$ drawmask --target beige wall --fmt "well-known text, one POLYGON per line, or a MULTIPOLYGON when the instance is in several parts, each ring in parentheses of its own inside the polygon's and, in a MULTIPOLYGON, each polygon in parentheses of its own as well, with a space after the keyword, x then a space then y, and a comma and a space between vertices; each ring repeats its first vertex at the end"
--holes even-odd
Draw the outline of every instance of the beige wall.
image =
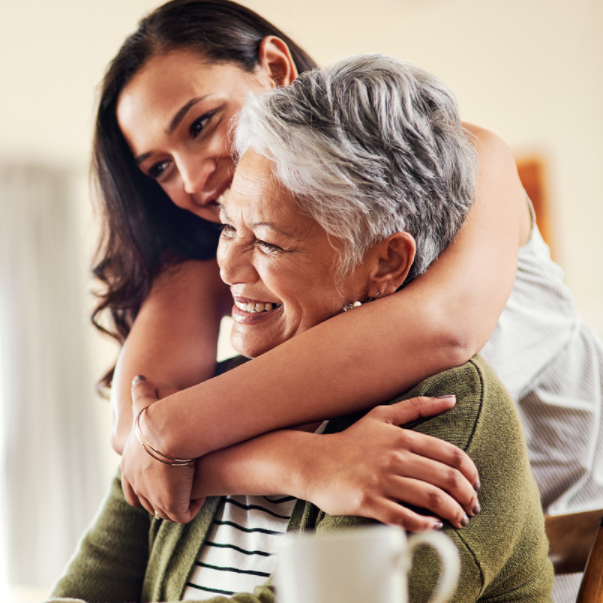
MULTIPOLYGON (((337 56, 360 52, 385 52, 413 61, 444 79, 457 94, 464 118, 499 132, 517 153, 539 152, 548 158, 558 254, 583 315, 599 332, 603 332, 603 271, 598 268, 603 256, 603 121, 600 110, 603 105, 603 3, 597 0, 349 0, 245 0, 247 4, 274 21, 309 50, 321 63, 337 56)), ((72 166, 85 180, 92 127, 95 88, 109 60, 143 13, 157 4, 148 0, 34 0, 19 2, 4 0, 0 28, 0 158, 25 158, 72 166)), ((80 198, 83 240, 89 242, 91 229, 86 188, 82 183, 80 198)), ((92 349, 99 371, 108 361, 94 340, 92 349)))

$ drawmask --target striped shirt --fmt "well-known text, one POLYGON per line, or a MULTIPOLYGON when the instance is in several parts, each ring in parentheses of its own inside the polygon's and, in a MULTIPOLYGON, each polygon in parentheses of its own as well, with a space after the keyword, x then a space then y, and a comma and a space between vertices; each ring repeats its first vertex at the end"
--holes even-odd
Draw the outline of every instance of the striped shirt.
MULTIPOLYGON (((266 582, 275 569, 276 559, 274 555, 279 538, 286 533, 287 526, 297 499, 287 495, 259 496, 233 495, 226 497, 221 501, 202 549, 188 579, 183 597, 184 600, 203 600, 215 595, 229 596, 239 592, 252 592, 258 586, 266 582)), ((316 430, 317 435, 323 433, 328 423, 324 420, 316 430)))
POLYGON ((229 596, 237 592, 252 592, 256 586, 263 584, 274 570, 275 560, 274 554, 276 542, 286 531, 287 525, 296 501, 293 496, 249 496, 240 495, 226 497, 220 504, 207 538, 188 580, 184 596, 184 600, 202 600, 214 595, 229 596))

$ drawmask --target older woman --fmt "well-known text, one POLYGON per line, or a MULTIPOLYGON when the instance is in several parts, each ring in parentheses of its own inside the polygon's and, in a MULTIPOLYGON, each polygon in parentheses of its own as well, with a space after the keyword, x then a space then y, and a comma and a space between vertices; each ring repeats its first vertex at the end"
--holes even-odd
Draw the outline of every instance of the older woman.
MULTIPOLYGON (((232 343, 245 357, 256 357, 333 316, 379 297, 390 295, 424 271, 453 240, 473 201, 476 164, 473 148, 461 126, 455 103, 447 88, 436 78, 391 58, 373 55, 344 60, 330 68, 302 75, 293 85, 249 102, 241 116, 235 141, 241 158, 230 194, 221 201, 223 227, 218 256, 223 280, 230 286, 234 301, 232 343)), ((273 587, 263 584, 273 570, 272 540, 287 530, 329 530, 366 523, 367 519, 333 516, 300 499, 242 496, 208 499, 194 521, 183 527, 126 504, 118 478, 104 508, 54 592, 54 596, 106 601, 203 599, 210 593, 228 595, 239 601, 274 601, 273 587), (255 595, 234 593, 256 589, 255 595)), ((462 564, 461 580, 454 600, 546 601, 553 581, 537 487, 531 474, 519 420, 511 399, 486 364, 477 357, 464 365, 429 378, 393 402, 418 396, 456 396, 456 405, 448 413, 394 431, 411 442, 416 431, 448 440, 473 457, 482 478, 476 515, 459 530, 441 525, 457 545, 462 564)), ((144 412, 155 391, 148 381, 138 378, 134 391, 138 406, 138 436, 151 461, 180 466, 193 460, 168 458, 151 442, 153 429, 144 412)), ((432 586, 437 560, 425 551, 413 566, 410 580, 412 601, 422 601, 432 586)), ((337 437, 344 428, 354 429, 358 416, 331 420, 320 436, 311 425, 299 431, 299 442, 337 437)), ((364 425, 390 411, 390 407, 378 407, 360 420, 364 425)), ((343 466, 356 459, 332 459, 343 466)))

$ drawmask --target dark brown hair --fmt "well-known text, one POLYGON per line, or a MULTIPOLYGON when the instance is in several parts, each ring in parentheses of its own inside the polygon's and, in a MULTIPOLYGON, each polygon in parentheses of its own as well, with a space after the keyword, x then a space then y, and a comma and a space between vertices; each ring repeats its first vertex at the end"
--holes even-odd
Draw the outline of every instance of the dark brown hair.
MULTIPOLYGON (((288 45, 299 73, 315 68, 316 64, 307 54, 277 28, 249 9, 229 0, 172 0, 158 8, 140 21, 137 31, 127 38, 108 68, 102 85, 94 136, 92 169, 98 186, 102 221, 102 233, 92 274, 102 283, 102 290, 96 293, 99 300, 90 318, 96 327, 123 343, 144 300, 150 291, 153 279, 164 265, 191 259, 209 259, 215 257, 220 227, 176 206, 157 183, 140 171, 118 125, 116 107, 120 93, 138 71, 153 57, 180 49, 194 50, 211 62, 232 62, 249 73, 257 67, 260 42, 265 36, 276 35, 288 45)), ((113 368, 101 380, 100 385, 110 387, 113 368)))

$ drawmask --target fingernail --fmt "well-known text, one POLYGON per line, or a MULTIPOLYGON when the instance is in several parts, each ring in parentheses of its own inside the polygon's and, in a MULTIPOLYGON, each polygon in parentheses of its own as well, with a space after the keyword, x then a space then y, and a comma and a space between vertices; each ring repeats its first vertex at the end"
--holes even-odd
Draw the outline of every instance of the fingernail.
POLYGON ((474 516, 480 513, 481 509, 481 506, 479 502, 476 502, 476 504, 473 509, 473 511, 472 511, 474 516))
POLYGON ((466 527, 468 525, 469 521, 469 518, 465 513, 461 521, 461 525, 462 527, 466 527))
POLYGON ((146 381, 146 377, 142 375, 138 375, 134 377, 132 381, 132 387, 134 387, 139 383, 143 381, 146 381))
POLYGON ((479 490, 481 487, 481 482, 479 477, 473 486, 475 491, 479 491, 479 490))
POLYGON ((438 399, 452 399, 456 400, 456 396, 454 395, 445 395, 435 398, 438 399))
POLYGON ((443 522, 439 521, 438 521, 433 525, 433 529, 435 530, 439 530, 443 529, 443 522))

